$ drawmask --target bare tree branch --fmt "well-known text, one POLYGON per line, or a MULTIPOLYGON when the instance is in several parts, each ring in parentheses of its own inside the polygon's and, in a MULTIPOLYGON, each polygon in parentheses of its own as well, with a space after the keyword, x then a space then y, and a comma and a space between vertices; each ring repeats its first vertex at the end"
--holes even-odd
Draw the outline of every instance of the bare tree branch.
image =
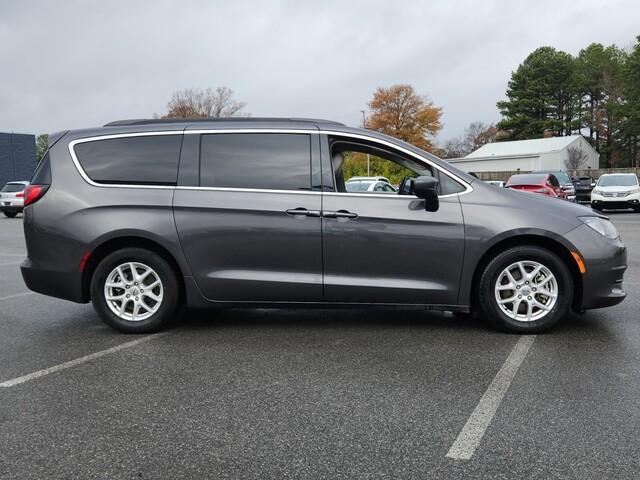
POLYGON ((564 161, 565 165, 568 170, 577 170, 582 168, 586 164, 588 159, 588 155, 579 147, 571 146, 567 148, 568 156, 564 161))
POLYGON ((223 86, 215 89, 209 88, 205 90, 188 88, 175 92, 167 106, 169 112, 161 118, 215 118, 228 117, 247 116, 250 115, 241 111, 246 105, 246 102, 236 101, 233 96, 234 94, 233 90, 223 86))

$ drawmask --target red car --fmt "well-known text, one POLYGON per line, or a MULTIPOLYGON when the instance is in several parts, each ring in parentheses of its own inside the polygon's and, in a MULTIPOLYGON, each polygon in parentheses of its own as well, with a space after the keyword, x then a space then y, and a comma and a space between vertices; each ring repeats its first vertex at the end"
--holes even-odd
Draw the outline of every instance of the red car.
POLYGON ((541 173, 532 173, 528 174, 519 174, 511 176, 504 187, 536 193, 558 198, 565 199, 567 198, 567 194, 562 189, 558 180, 553 174, 541 173))

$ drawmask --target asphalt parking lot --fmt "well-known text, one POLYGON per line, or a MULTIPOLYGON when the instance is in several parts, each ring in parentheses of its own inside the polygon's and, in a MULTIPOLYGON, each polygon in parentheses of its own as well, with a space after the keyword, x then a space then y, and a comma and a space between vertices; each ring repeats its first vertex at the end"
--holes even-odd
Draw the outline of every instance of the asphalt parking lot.
POLYGON ((625 283, 628 297, 621 305, 570 317, 549 334, 527 337, 498 333, 471 320, 423 311, 291 310, 230 310, 223 312, 189 312, 182 324, 163 334, 142 337, 118 334, 101 323, 90 305, 79 305, 27 292, 17 268, 25 254, 21 219, 0 219, 0 478, 153 478, 639 478, 640 463, 640 214, 611 214, 629 250, 630 264, 625 283))

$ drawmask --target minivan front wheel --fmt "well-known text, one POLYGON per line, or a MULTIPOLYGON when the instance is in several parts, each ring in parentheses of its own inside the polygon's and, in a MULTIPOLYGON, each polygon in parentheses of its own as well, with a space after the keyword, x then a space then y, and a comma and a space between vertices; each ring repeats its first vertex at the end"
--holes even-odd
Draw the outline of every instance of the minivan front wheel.
POLYGON ((171 322, 177 310, 179 295, 177 279, 171 267, 162 257, 148 250, 137 248, 126 248, 112 253, 105 257, 96 268, 91 281, 91 297, 95 309, 103 321, 115 329, 125 333, 148 333, 160 330, 171 322))
POLYGON ((569 311, 573 296, 573 284, 569 270, 563 261, 555 254, 543 248, 532 246, 524 246, 511 248, 499 254, 487 264, 480 278, 478 303, 491 323, 504 330, 522 333, 536 333, 541 332, 555 325, 569 311))

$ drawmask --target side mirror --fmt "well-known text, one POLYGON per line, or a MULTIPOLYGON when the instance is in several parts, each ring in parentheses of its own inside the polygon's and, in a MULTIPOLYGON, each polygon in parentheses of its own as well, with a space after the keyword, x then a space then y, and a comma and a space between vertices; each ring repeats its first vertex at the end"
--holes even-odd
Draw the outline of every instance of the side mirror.
POLYGON ((425 200, 425 211, 436 212, 439 208, 439 201, 437 189, 438 185, 438 180, 433 177, 427 176, 420 176, 413 179, 411 191, 414 195, 425 200))

